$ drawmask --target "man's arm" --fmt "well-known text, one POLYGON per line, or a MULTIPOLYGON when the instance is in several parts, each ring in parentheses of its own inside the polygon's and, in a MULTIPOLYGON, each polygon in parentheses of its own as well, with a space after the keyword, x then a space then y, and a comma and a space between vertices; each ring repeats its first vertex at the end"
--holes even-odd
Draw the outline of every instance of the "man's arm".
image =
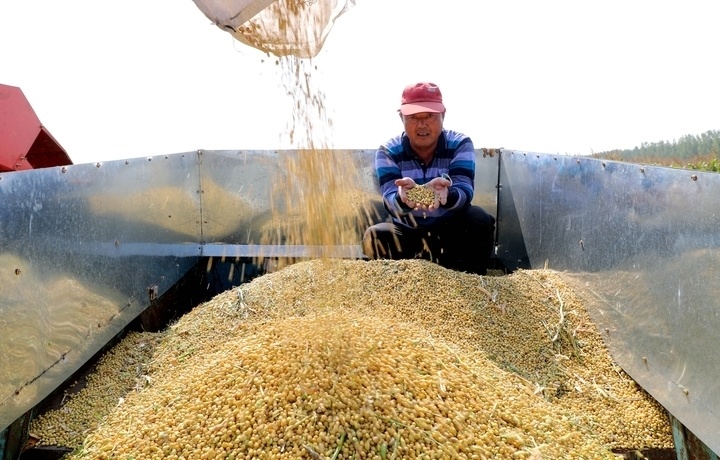
POLYGON ((452 185, 448 190, 448 195, 446 203, 440 207, 447 209, 458 209, 466 206, 470 204, 474 195, 475 163, 475 151, 473 142, 468 136, 452 132, 447 134, 447 140, 448 148, 453 149, 454 153, 449 168, 449 174, 452 181, 452 185))
POLYGON ((399 166, 395 158, 400 154, 392 151, 392 145, 383 145, 376 151, 375 160, 375 167, 378 181, 385 208, 392 214, 406 215, 413 209, 402 202, 398 193, 398 187, 394 182, 403 177, 399 166))

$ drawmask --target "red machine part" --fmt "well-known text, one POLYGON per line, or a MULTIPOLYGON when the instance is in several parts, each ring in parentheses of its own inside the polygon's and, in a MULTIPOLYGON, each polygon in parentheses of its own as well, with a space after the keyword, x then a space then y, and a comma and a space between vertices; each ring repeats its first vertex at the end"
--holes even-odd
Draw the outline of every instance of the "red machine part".
POLYGON ((73 164, 66 151, 57 142, 41 123, 20 88, 6 85, 0 84, 0 172, 41 168, 73 164))

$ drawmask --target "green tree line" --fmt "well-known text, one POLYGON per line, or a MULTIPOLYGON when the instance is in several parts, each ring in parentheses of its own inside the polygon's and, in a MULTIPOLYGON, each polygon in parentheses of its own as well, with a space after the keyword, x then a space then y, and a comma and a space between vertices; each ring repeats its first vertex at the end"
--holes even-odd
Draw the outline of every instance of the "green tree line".
POLYGON ((672 141, 645 142, 631 149, 617 150, 594 153, 593 157, 612 160, 667 166, 716 172, 720 171, 720 130, 710 130, 698 135, 687 135, 672 141))

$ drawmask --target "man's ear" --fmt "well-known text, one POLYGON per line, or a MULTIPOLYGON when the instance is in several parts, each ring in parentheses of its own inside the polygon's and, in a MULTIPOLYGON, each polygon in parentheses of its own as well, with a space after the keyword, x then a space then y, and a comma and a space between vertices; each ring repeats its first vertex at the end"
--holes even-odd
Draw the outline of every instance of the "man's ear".
POLYGON ((398 114, 402 122, 404 123, 404 120, 403 115, 398 109, 398 114))

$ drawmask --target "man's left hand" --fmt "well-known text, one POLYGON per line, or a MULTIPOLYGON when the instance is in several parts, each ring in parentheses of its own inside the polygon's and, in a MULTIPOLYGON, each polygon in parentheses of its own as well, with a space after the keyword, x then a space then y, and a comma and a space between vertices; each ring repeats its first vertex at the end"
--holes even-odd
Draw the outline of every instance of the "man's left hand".
POLYGON ((446 204, 448 195, 448 190, 452 183, 448 176, 444 175, 442 177, 434 178, 425 185, 434 190, 435 199, 431 209, 435 209, 441 206, 446 204))

